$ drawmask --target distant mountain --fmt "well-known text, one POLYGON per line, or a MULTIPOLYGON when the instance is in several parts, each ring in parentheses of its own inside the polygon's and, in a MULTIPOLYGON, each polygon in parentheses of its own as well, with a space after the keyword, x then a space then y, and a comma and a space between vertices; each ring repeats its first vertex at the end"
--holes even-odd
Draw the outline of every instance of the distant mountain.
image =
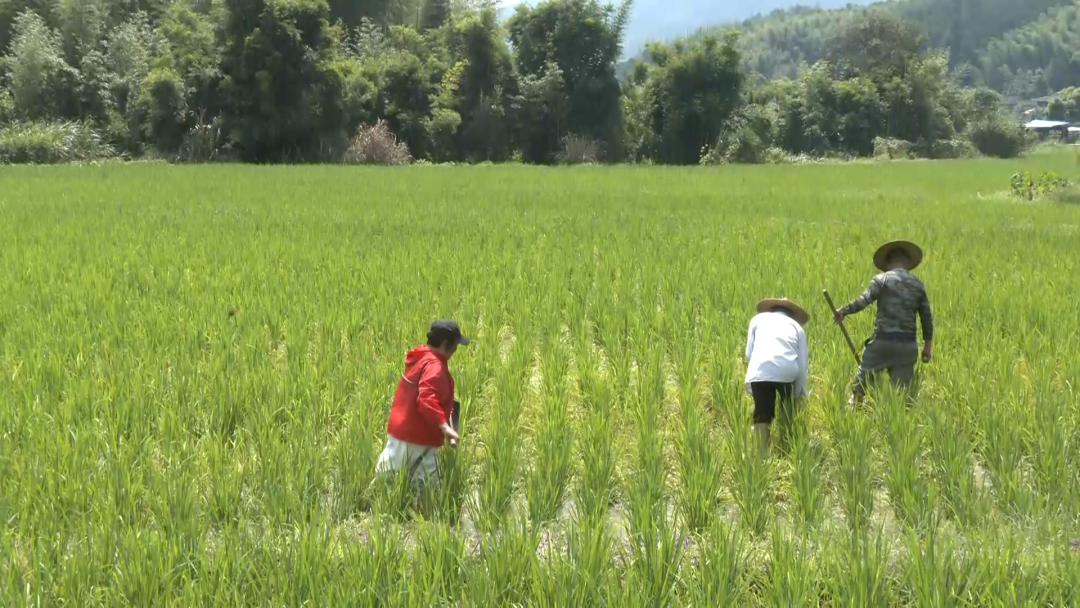
MULTIPOLYGON (((1066 87, 1080 85, 1080 0, 892 0, 828 10, 789 9, 750 19, 733 26, 743 32, 739 42, 745 68, 770 78, 796 77, 800 65, 821 59, 830 38, 848 21, 869 10, 883 10, 902 18, 923 35, 930 48, 947 50, 957 76, 968 85, 989 86, 1009 95, 1028 98, 1046 95, 1066 87)), ((718 32, 728 28, 713 26, 702 30, 718 32)), ((622 65, 619 73, 624 73, 628 66, 622 65)))
MULTIPOLYGON (((966 85, 989 86, 1008 95, 1028 98, 1046 95, 1069 86, 1080 86, 1080 0, 743 0, 635 0, 623 46, 623 58, 616 70, 621 79, 626 75, 634 58, 640 58, 647 40, 669 41, 679 38, 736 29, 742 32, 738 46, 746 69, 770 79, 796 77, 800 65, 820 60, 829 39, 845 21, 879 8, 903 18, 925 35, 930 48, 949 50, 951 63, 966 85)), ((541 0, 503 0, 504 14, 509 15, 515 3, 534 4, 541 0)))
MULTIPOLYGON (((638 56, 647 41, 666 41, 691 35, 701 29, 737 23, 758 15, 766 14, 779 9, 787 9, 798 6, 827 9, 871 4, 879 0, 746 0, 741 2, 734 0, 635 0, 623 46, 623 57, 638 56)), ((510 15, 513 5, 523 1, 534 5, 538 0, 508 0, 503 3, 504 15, 510 15)))
POLYGON ((870 4, 877 0, 749 0, 741 2, 730 0, 637 0, 633 7, 624 45, 624 56, 637 55, 647 41, 654 40, 664 41, 691 35, 703 28, 740 22, 757 15, 766 14, 776 10, 802 6, 827 9, 870 4))

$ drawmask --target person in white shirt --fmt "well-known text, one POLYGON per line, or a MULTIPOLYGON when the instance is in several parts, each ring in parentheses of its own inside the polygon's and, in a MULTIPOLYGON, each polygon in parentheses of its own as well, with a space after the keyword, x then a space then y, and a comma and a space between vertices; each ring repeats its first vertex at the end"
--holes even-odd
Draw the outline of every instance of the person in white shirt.
POLYGON ((786 298, 772 298, 763 300, 757 304, 757 314, 750 322, 747 340, 746 355, 748 366, 746 378, 746 388, 754 400, 754 429, 759 438, 762 459, 767 457, 770 439, 770 426, 776 415, 778 398, 781 408, 792 408, 795 399, 807 396, 808 351, 806 335, 803 326, 809 321, 809 314, 802 308, 786 298))

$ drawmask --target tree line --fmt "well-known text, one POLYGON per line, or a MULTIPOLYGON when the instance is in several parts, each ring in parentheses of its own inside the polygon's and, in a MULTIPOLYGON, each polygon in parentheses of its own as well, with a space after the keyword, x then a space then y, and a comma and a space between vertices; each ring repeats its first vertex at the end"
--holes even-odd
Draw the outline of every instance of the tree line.
POLYGON ((822 40, 820 57, 784 78, 770 80, 747 68, 738 34, 727 32, 648 46, 646 60, 636 62, 620 82, 617 69, 630 1, 612 6, 593 0, 547 0, 532 7, 520 5, 504 20, 492 2, 455 0, 5 0, 0 9, 0 161, 49 160, 53 147, 74 145, 123 155, 191 159, 227 158, 251 162, 320 162, 354 158, 379 161, 384 150, 407 151, 406 157, 441 162, 519 161, 534 163, 589 160, 671 163, 762 162, 800 156, 864 156, 876 154, 952 157, 978 153, 1013 155, 1023 147, 1023 136, 993 91, 968 87, 944 53, 927 50, 924 33, 888 11, 866 11, 822 40))

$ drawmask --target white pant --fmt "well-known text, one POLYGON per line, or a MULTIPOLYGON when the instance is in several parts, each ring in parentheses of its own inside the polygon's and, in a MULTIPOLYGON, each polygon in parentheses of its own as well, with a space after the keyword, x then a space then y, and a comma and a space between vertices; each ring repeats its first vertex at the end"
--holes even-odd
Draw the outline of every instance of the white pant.
POLYGON ((405 467, 408 471, 411 483, 423 482, 437 484, 439 480, 437 454, 439 448, 419 445, 399 440, 388 436, 387 443, 378 460, 376 467, 376 474, 396 473, 405 467))

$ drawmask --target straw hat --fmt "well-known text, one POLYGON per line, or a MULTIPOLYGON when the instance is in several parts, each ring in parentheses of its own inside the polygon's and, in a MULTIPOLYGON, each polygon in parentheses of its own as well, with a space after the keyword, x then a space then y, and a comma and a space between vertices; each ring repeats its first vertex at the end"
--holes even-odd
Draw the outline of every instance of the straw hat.
POLYGON ((786 298, 768 298, 760 301, 757 305, 757 312, 762 313, 767 312, 777 307, 782 308, 790 312, 793 318, 801 325, 805 325, 809 320, 810 316, 803 308, 786 298))
POLYGON ((887 267, 886 265, 889 255, 894 251, 898 249, 902 250, 906 253, 910 260, 910 269, 913 269, 921 263, 923 256, 921 248, 913 243, 906 241, 899 240, 887 243, 878 248, 873 257, 875 267, 882 271, 886 271, 887 267))

